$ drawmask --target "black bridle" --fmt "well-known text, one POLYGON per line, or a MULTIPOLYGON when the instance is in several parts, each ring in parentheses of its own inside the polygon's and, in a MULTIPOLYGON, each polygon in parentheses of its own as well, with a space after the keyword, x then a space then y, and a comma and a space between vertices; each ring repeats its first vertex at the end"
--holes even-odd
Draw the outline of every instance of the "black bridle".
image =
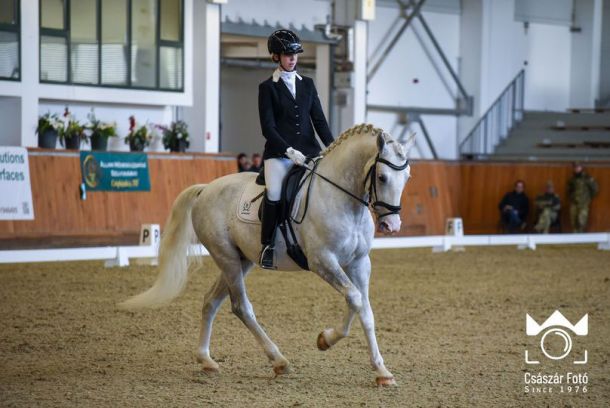
MULTIPOLYGON (((377 164, 380 163, 384 164, 394 170, 399 171, 406 169, 409 164, 408 158, 402 165, 397 165, 380 157, 378 152, 375 158, 375 160, 367 172, 364 182, 365 189, 368 181, 370 180, 368 195, 368 201, 359 197, 337 184, 331 180, 315 171, 321 159, 315 160, 312 168, 304 166, 310 173, 316 175, 356 200, 368 208, 370 206, 379 218, 394 214, 399 214, 401 210, 401 205, 394 205, 378 200, 377 193, 377 164), (381 214, 377 213, 376 207, 382 207, 388 210, 388 212, 381 214), (375 200, 373 202, 373 195, 375 200)), ((301 184, 302 185, 304 183, 305 179, 301 184)))
POLYGON ((377 191, 377 164, 380 163, 384 164, 396 171, 403 171, 409 164, 408 158, 402 165, 397 165, 389 161, 379 157, 379 152, 376 156, 375 161, 368 171, 365 180, 365 186, 370 176, 371 181, 369 187, 369 199, 367 206, 370 204, 375 212, 376 212, 379 218, 394 214, 399 214, 401 210, 401 205, 394 205, 378 200, 377 191), (388 212, 381 214, 377 213, 376 207, 382 207, 388 210, 388 212), (375 198, 373 202, 373 194, 375 198))

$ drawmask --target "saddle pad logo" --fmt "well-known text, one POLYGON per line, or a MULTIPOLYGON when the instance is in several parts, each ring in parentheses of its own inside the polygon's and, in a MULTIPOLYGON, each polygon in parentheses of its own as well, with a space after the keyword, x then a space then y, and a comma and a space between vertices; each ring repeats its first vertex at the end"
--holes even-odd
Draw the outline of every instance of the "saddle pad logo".
POLYGON ((250 215, 251 207, 252 207, 252 203, 248 201, 247 201, 242 204, 240 215, 250 215))

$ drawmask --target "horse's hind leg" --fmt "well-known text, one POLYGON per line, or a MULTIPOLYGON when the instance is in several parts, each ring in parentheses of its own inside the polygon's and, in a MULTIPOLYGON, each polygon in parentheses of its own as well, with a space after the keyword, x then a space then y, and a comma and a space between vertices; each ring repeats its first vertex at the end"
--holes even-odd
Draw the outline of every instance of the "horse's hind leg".
POLYGON ((223 272, 231 300, 233 313, 239 318, 252 333, 256 339, 263 348, 266 355, 272 363, 274 371, 276 375, 289 373, 289 363, 256 320, 253 308, 247 296, 244 279, 246 273, 242 273, 247 267, 248 271, 253 265, 250 261, 243 261, 238 258, 232 259, 215 257, 216 262, 223 272))
POLYGON ((217 312, 222 303, 228 294, 228 287, 222 276, 219 276, 204 298, 204 304, 202 310, 202 319, 199 346, 196 353, 197 361, 201 363, 203 370, 214 372, 218 370, 219 366, 210 356, 209 348, 213 322, 217 312))

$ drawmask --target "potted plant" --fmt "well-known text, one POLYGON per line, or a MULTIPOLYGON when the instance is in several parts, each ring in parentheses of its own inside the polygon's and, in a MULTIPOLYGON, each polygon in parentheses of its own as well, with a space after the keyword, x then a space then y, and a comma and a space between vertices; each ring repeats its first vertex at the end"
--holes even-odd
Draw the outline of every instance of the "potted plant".
POLYGON ((137 127, 136 121, 134 116, 130 116, 129 120, 130 122, 129 133, 125 139, 125 143, 129 145, 131 151, 143 151, 145 147, 149 146, 153 137, 153 132, 151 128, 148 123, 142 126, 137 127))
POLYGON ((86 128, 89 132, 89 137, 91 141, 91 146, 92 150, 106 151, 109 137, 117 137, 116 128, 117 126, 115 122, 103 122, 96 118, 93 108, 88 115, 89 123, 86 128))
POLYGON ((62 131, 59 134, 60 139, 60 143, 67 149, 80 149, 81 140, 86 140, 86 136, 84 133, 84 126, 79 123, 72 115, 67 107, 66 107, 63 115, 65 124, 62 131))
POLYGON ((57 114, 52 114, 49 112, 44 115, 39 117, 36 133, 38 134, 38 146, 42 148, 50 148, 55 149, 58 135, 63 131, 64 123, 57 114))
POLYGON ((188 128, 187 130, 187 125, 184 121, 178 120, 179 121, 172 122, 169 127, 160 125, 156 126, 163 132, 162 141, 165 149, 168 149, 172 152, 184 152, 190 146, 188 128))

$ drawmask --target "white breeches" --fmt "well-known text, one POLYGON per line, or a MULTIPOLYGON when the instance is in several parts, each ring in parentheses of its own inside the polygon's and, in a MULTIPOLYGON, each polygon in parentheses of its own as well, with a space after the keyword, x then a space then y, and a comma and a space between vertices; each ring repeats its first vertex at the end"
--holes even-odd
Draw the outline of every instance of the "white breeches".
POLYGON ((267 192, 267 196, 270 201, 280 201, 282 184, 284 178, 289 170, 294 164, 289 158, 272 158, 264 161, 264 173, 267 192))

